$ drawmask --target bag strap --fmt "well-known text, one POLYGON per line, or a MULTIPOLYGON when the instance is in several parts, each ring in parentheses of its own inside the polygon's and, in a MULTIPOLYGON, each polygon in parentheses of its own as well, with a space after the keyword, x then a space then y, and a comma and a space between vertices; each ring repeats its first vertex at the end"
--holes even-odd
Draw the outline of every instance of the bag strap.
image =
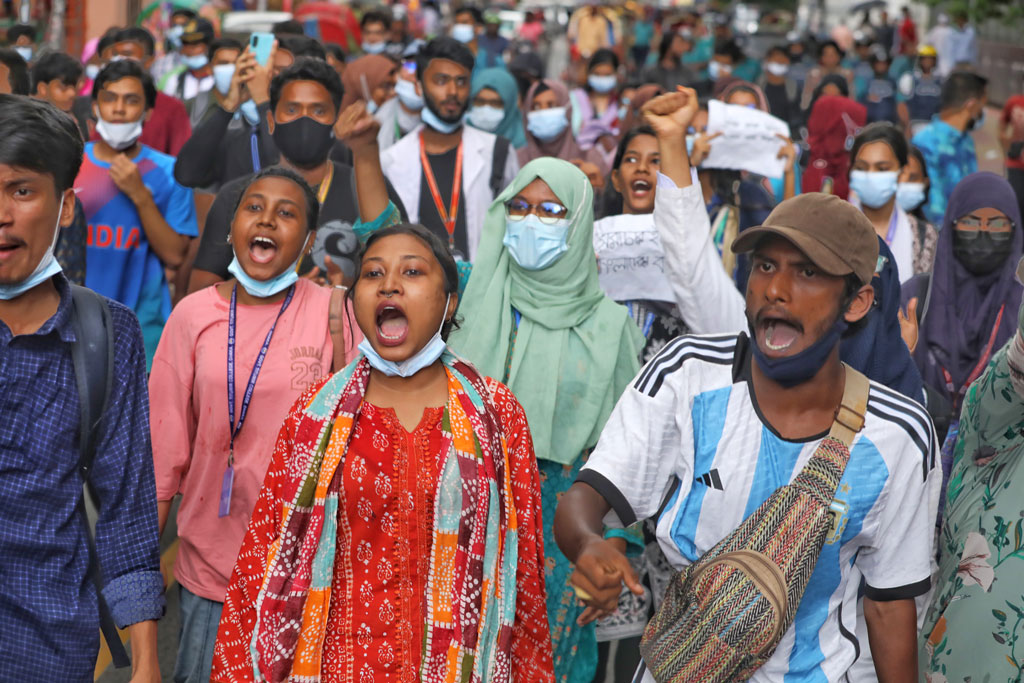
POLYGON ((112 340, 113 326, 109 305, 100 295, 84 287, 71 284, 72 306, 71 320, 76 339, 71 346, 71 351, 80 405, 79 459, 78 468, 83 480, 83 494, 79 507, 86 525, 89 556, 89 575, 96 589, 101 629, 116 668, 130 667, 130 660, 118 633, 116 624, 102 594, 103 578, 95 541, 95 523, 90 517, 86 501, 91 501, 95 509, 99 509, 99 502, 90 480, 92 466, 95 458, 97 429, 106 410, 112 389, 114 361, 112 340))
POLYGON ((849 450, 856 435, 864 426, 868 398, 870 389, 869 380, 861 373, 844 363, 845 375, 845 383, 844 392, 830 431, 829 436, 844 444, 849 450))
POLYGON ((489 185, 492 192, 492 198, 497 198, 504 189, 504 172, 510 147, 510 143, 504 136, 496 136, 493 152, 492 159, 491 175, 489 185))

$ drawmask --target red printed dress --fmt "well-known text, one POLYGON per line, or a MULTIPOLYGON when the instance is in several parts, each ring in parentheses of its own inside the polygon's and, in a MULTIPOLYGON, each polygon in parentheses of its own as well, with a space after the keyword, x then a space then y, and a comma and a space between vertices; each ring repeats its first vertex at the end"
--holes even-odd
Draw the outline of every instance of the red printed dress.
POLYGON ((413 432, 406 431, 393 410, 364 403, 356 423, 343 471, 344 502, 339 514, 339 540, 331 592, 332 596, 323 651, 321 678, 324 683, 371 683, 416 681, 421 655, 424 625, 426 582, 429 570, 435 493, 440 472, 438 455, 442 442, 442 408, 427 408, 413 432), (349 538, 347 548, 340 545, 342 538, 349 538))

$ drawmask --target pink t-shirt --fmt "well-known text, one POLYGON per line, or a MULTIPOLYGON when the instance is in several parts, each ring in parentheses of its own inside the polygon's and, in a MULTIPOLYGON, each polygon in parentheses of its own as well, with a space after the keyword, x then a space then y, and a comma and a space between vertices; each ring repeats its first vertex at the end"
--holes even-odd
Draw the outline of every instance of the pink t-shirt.
MULTIPOLYGON (((170 315, 156 351, 149 382, 152 439, 158 501, 168 501, 178 493, 183 494, 176 520, 180 544, 175 573, 182 585, 201 597, 221 602, 284 419, 297 398, 310 385, 331 372, 333 350, 328 318, 331 290, 301 278, 292 301, 278 323, 262 367, 241 432, 235 439, 234 481, 229 516, 218 518, 220 494, 229 451, 229 427, 227 397, 227 345, 229 304, 212 285, 183 299, 170 315)), ((280 309, 280 303, 255 306, 238 305, 235 359, 235 409, 237 417, 255 359, 280 309)), ((357 327, 353 338, 350 315, 345 316, 346 361, 354 356, 362 336, 357 327)))

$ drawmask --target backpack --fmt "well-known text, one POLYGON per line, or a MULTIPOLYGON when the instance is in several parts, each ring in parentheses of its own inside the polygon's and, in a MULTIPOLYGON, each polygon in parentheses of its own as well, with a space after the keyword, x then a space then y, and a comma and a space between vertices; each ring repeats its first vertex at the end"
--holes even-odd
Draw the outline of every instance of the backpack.
POLYGON ((113 326, 109 306, 102 296, 84 287, 71 284, 72 306, 71 323, 77 340, 70 346, 80 403, 79 470, 83 480, 83 496, 79 506, 86 525, 89 556, 89 573, 97 594, 101 630, 107 643, 115 668, 130 667, 130 661, 102 592, 102 575, 95 543, 95 520, 90 518, 89 507, 97 509, 99 500, 92 488, 90 476, 96 448, 97 428, 105 412, 112 385, 114 361, 113 326))
POLYGON ((824 543, 838 541, 842 531, 831 504, 850 455, 849 449, 856 434, 863 428, 869 390, 868 378, 844 364, 846 379, 843 397, 830 432, 792 483, 779 488, 735 530, 695 562, 673 576, 660 608, 646 628, 639 647, 646 665, 658 683, 728 683, 748 680, 772 655, 793 620, 824 543))

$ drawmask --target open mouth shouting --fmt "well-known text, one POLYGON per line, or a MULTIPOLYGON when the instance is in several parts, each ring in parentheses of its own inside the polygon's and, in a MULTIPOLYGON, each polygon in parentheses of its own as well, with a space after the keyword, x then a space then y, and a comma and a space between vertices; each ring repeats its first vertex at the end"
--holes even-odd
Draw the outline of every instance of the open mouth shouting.
POLYGON ((264 236, 258 235, 251 239, 249 246, 249 255, 253 262, 259 264, 266 264, 271 262, 277 254, 278 250, 278 245, 272 238, 264 236))
POLYGON ((793 346, 804 330, 799 322, 781 314, 770 312, 760 312, 757 316, 756 330, 766 350, 782 355, 793 346))
POLYGON ((638 179, 633 180, 630 186, 632 193, 636 199, 643 199, 648 197, 652 190, 652 185, 650 181, 645 179, 638 179))
POLYGON ((376 312, 376 332, 378 342, 384 346, 397 346, 402 344, 407 337, 409 329, 408 320, 401 306, 389 301, 385 301, 378 305, 376 312))

